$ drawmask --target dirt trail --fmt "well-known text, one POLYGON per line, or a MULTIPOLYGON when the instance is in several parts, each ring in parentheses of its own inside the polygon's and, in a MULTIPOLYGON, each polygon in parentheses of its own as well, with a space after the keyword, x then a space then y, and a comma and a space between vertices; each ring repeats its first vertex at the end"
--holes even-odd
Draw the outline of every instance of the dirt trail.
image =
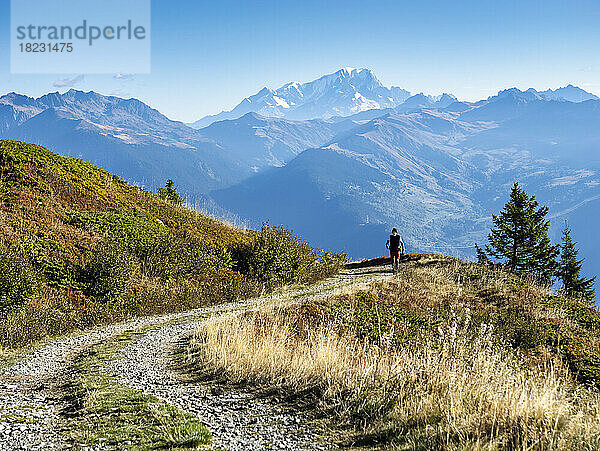
POLYGON ((206 319, 218 315, 234 314, 269 303, 304 300, 331 295, 337 291, 356 287, 391 275, 387 267, 378 266, 365 268, 353 267, 330 279, 312 286, 255 299, 176 314, 144 318, 100 328, 78 335, 61 338, 23 357, 16 364, 0 372, 0 448, 4 450, 21 449, 64 449, 72 446, 64 431, 63 411, 68 407, 57 394, 57 388, 68 382, 72 365, 87 350, 120 335, 131 333, 136 335, 104 370, 122 385, 142 391, 194 415, 209 428, 213 436, 213 445, 222 449, 235 450, 284 449, 297 450, 328 449, 327 445, 319 442, 317 433, 304 416, 284 406, 241 390, 228 389, 211 390, 205 385, 187 381, 173 371, 173 349, 206 319))

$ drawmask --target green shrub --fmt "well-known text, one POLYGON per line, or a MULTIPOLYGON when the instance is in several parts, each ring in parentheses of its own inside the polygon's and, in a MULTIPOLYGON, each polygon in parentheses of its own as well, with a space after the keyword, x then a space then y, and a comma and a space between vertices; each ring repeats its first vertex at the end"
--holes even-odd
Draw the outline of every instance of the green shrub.
POLYGON ((188 278, 203 279, 207 276, 218 273, 222 270, 228 270, 232 269, 233 265, 231 254, 227 248, 220 246, 212 246, 192 240, 186 240, 177 238, 171 241, 171 249, 173 250, 172 261, 172 266, 173 276, 178 279, 184 279, 188 278))
POLYGON ((309 275, 308 282, 312 282, 319 279, 323 279, 338 273, 350 260, 347 254, 343 252, 335 253, 325 252, 321 257, 317 265, 313 266, 312 273, 309 275))
POLYGON ((251 277, 270 288, 280 284, 290 283, 298 280, 303 272, 318 259, 318 253, 310 247, 307 243, 295 236, 288 230, 283 227, 271 227, 267 224, 263 224, 261 231, 257 233, 250 244, 242 245, 234 250, 234 257, 239 271, 251 277))
POLYGON ((265 223, 260 231, 256 233, 250 243, 240 245, 233 250, 233 258, 239 271, 262 284, 269 289, 282 284, 313 282, 328 276, 338 271, 347 260, 347 256, 343 254, 322 253, 318 250, 311 247, 307 242, 296 236, 289 230, 281 226, 272 227, 265 223))
POLYGON ((589 330, 600 330, 600 311, 595 307, 594 302, 583 299, 572 298, 563 296, 556 296, 552 295, 543 299, 543 303, 552 308, 557 308, 565 312, 565 313, 569 318, 582 327, 589 330))
POLYGON ((561 350, 569 367, 579 381, 593 383, 597 386, 600 385, 600 345, 596 337, 582 336, 567 332, 562 335, 561 350))
POLYGON ((32 297, 35 292, 38 285, 38 276, 27 259, 26 259, 21 251, 15 247, 0 247, 0 310, 5 311, 21 307, 32 297))
POLYGON ((230 269, 233 265, 230 253, 226 248, 208 245, 192 239, 185 239, 177 236, 163 234, 155 237, 153 241, 140 252, 139 247, 134 255, 139 259, 143 273, 149 277, 156 277, 166 280, 171 279, 180 280, 190 278, 201 279, 210 274, 214 274, 222 269, 230 269))
POLYGON ((179 236, 175 234, 161 222, 152 219, 141 213, 133 211, 118 210, 109 212, 69 212, 69 222, 77 226, 100 232, 112 241, 118 244, 135 258, 139 262, 142 273, 150 278, 173 279, 181 279, 191 277, 197 278, 224 268, 232 268, 231 256, 228 250, 222 246, 213 246, 200 242, 197 238, 179 236))
POLYGON ((76 275, 73 267, 66 258, 66 252, 61 244, 48 238, 41 236, 37 236, 25 242, 25 250, 33 267, 44 276, 48 285, 52 287, 72 288, 77 289, 76 275))
POLYGON ((495 327, 502 340, 516 349, 527 350, 531 350, 548 342, 551 338, 551 334, 545 323, 535 318, 529 313, 516 309, 512 308, 499 312, 495 319, 495 327))
POLYGON ((116 243, 112 242, 104 242, 99 245, 91 259, 81 268, 79 276, 79 282, 85 294, 99 300, 109 302, 118 302, 124 298, 130 286, 135 270, 135 263, 130 254, 116 243))
POLYGON ((169 235, 169 230, 161 223, 140 212, 123 210, 115 210, 111 211, 98 211, 70 212, 67 216, 67 220, 70 224, 93 231, 99 232, 108 238, 118 243, 135 255, 142 256, 155 245, 155 242, 165 236, 169 235))

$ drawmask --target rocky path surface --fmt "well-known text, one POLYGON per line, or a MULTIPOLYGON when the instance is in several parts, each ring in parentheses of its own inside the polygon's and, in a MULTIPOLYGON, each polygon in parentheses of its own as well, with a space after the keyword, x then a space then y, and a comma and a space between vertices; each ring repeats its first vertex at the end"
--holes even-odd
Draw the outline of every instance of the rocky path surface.
POLYGON ((254 450, 273 449, 306 450, 328 449, 328 445, 321 442, 306 416, 274 401, 240 389, 213 387, 185 380, 172 369, 173 350, 209 316, 233 314, 271 302, 287 302, 326 296, 336 292, 390 276, 388 272, 379 268, 345 270, 340 275, 314 286, 276 295, 176 314, 145 318, 95 329, 89 332, 59 339, 25 356, 13 366, 0 371, 0 450, 67 449, 72 446, 63 431, 61 413, 67 407, 55 391, 69 379, 69 368, 85 350, 126 332, 139 332, 136 339, 122 350, 113 362, 105 368, 107 373, 115 376, 119 383, 155 396, 182 410, 192 413, 211 430, 216 448, 230 450, 254 450))

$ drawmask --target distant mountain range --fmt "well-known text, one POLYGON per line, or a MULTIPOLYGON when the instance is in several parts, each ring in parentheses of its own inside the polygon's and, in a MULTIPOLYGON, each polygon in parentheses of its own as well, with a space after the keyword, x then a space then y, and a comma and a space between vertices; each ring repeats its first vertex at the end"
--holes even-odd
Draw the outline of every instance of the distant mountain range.
POLYGON ((600 99, 573 85, 547 91, 508 89, 476 102, 460 101, 450 94, 431 96, 383 86, 369 69, 343 69, 308 83, 289 83, 274 91, 266 88, 228 112, 202 119, 192 127, 170 119, 140 101, 74 90, 48 94, 37 99, 13 93, 0 97, 0 136, 41 144, 58 153, 85 159, 133 182, 154 190, 172 177, 185 197, 217 214, 240 218, 255 226, 264 220, 286 224, 325 249, 345 248, 354 258, 380 254, 389 228, 399 226, 410 250, 473 256, 473 242, 483 242, 493 213, 504 204, 511 182, 518 180, 550 208, 555 239, 565 218, 569 220, 592 272, 600 274, 600 247, 593 232, 600 218, 600 99))
POLYGON ((254 112, 264 116, 277 117, 298 120, 304 120, 318 118, 326 119, 333 116, 347 116, 366 110, 396 107, 410 97, 410 93, 398 87, 385 88, 371 70, 365 69, 343 68, 336 72, 306 83, 293 82, 288 83, 276 90, 265 87, 257 93, 242 100, 234 109, 211 116, 207 116, 195 122, 192 126, 196 128, 201 128, 209 125, 213 122, 230 119, 236 119, 250 112, 254 112))
MULTIPOLYGON (((583 102, 587 100, 600 100, 597 96, 577 87, 570 84, 565 87, 560 88, 553 90, 550 89, 537 93, 547 100, 561 100, 578 103, 579 102, 583 102)), ((536 91, 530 88, 529 92, 530 91, 536 91)))
MULTIPOLYGON (((324 146, 304 151, 283 167, 264 171, 231 187, 212 193, 219 204, 241 216, 252 219, 255 226, 264 219, 290 225, 303 235, 326 247, 343 247, 356 256, 368 256, 380 245, 381 238, 394 224, 402 229, 409 248, 422 251, 431 250, 465 256, 472 255, 472 242, 483 241, 493 213, 501 209, 513 180, 518 180, 548 206, 557 218, 569 219, 572 205, 600 200, 600 159, 583 161, 573 143, 578 127, 592 126, 589 118, 600 115, 580 103, 568 125, 544 140, 537 135, 538 128, 512 128, 513 133, 504 135, 500 130, 510 127, 514 119, 496 122, 464 119, 485 106, 473 107, 464 113, 430 110, 407 114, 389 113, 359 125, 337 136, 324 146)), ((530 105, 520 117, 527 124, 539 113, 540 105, 530 105)), ((600 251, 594 240, 586 243, 586 252, 600 251)), ((590 213, 584 221, 600 220, 600 214, 590 213)), ((589 229, 589 224, 572 223, 574 229, 589 229)), ((563 219, 554 222, 556 238, 563 219)), ((516 101, 512 106, 517 110, 523 107, 516 101)), ((553 101, 545 106, 552 111, 553 101)))
POLYGON ((36 99, 13 93, 0 97, 0 136, 39 144, 54 150, 63 155, 82 158, 122 176, 128 180, 151 189, 162 186, 168 177, 177 178, 179 186, 194 199, 201 198, 211 190, 234 183, 250 175, 252 171, 229 152, 223 150, 219 145, 183 123, 170 120, 156 110, 135 99, 126 99, 89 92, 70 90, 63 94, 51 93, 36 99))
MULTIPOLYGON (((290 82, 275 90, 265 87, 255 94, 245 98, 232 110, 205 117, 189 125, 195 128, 203 128, 215 122, 239 118, 248 113, 253 112, 263 116, 285 118, 294 120, 325 119, 337 116, 350 116, 363 111, 401 107, 402 112, 418 108, 444 108, 457 100, 453 95, 445 93, 438 96, 425 95, 421 93, 413 95, 408 91, 399 87, 385 87, 370 69, 343 68, 335 72, 306 83, 290 82)), ((538 92, 533 89, 526 90, 527 94, 540 99, 579 102, 590 100, 599 100, 596 96, 572 85, 566 87, 538 92)))
POLYGON ((251 112, 237 119, 217 122, 199 131, 202 135, 212 140, 247 165, 255 172, 270 166, 283 166, 302 151, 308 148, 321 146, 338 134, 357 125, 355 121, 351 120, 337 121, 317 119, 302 121, 292 121, 287 119, 267 117, 251 112))

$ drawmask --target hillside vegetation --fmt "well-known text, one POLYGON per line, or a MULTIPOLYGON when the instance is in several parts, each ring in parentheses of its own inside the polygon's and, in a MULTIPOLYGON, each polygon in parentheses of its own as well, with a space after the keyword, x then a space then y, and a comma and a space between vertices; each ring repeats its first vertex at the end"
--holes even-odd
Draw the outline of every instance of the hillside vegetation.
POLYGON ((368 288, 317 300, 268 306, 233 317, 216 318, 203 325, 188 345, 188 364, 203 377, 255 385, 278 391, 283 397, 306 400, 332 422, 335 431, 341 428, 344 445, 405 449, 599 449, 600 437, 600 314, 590 301, 555 295, 526 278, 488 266, 436 255, 418 255, 405 259, 398 276, 371 284, 368 288))
POLYGON ((0 140, 0 345, 5 352, 44 338, 103 323, 117 321, 134 316, 179 311, 204 305, 252 296, 285 284, 312 282, 336 271, 346 256, 324 254, 283 228, 266 226, 259 232, 239 230, 125 182, 118 177, 76 158, 61 157, 40 146, 9 140, 0 140))

